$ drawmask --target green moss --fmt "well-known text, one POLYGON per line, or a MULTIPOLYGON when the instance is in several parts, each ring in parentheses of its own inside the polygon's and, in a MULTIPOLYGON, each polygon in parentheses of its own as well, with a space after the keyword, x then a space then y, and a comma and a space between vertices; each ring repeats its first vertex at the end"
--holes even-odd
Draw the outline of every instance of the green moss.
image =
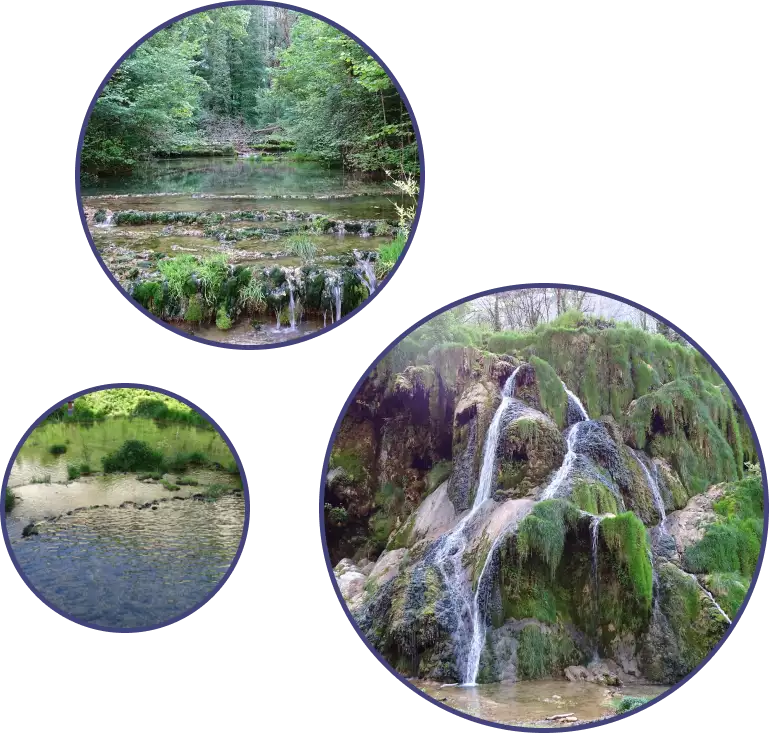
POLYGON ((355 482, 359 482, 365 479, 365 471, 362 458, 358 453, 353 450, 345 449, 339 449, 333 448, 328 465, 331 469, 340 468, 355 482))
POLYGON ((710 591, 727 614, 733 619, 741 607, 744 601, 750 586, 750 578, 742 576, 737 573, 714 573, 705 576, 704 584, 710 591))
POLYGON ((520 560, 525 561, 530 555, 536 555, 543 560, 553 576, 562 558, 567 530, 576 526, 579 516, 579 510, 571 503, 562 499, 553 499, 537 503, 532 511, 520 524, 518 528, 516 546, 520 560))
POLYGON ((506 618, 518 619, 533 618, 545 623, 555 623, 558 618, 558 613, 556 593, 557 588, 551 579, 541 573, 536 569, 510 562, 502 570, 502 613, 492 620, 495 626, 500 626, 506 618))
POLYGON ((643 697, 623 696, 620 698, 612 700, 612 706, 618 715, 619 714, 624 713, 642 706, 651 701, 651 698, 643 697))
POLYGON ((517 650, 517 667, 518 675, 523 679, 538 679, 546 677, 559 675, 565 667, 576 664, 580 661, 580 655, 572 639, 562 631, 544 631, 535 624, 524 627, 520 633, 517 650))
POLYGON ((613 555, 620 579, 625 581, 641 607, 650 610, 652 602, 653 573, 650 558, 650 550, 645 527, 639 518, 631 512, 625 512, 614 517, 606 518, 601 521, 599 534, 613 555))
POLYGON ((202 300, 199 294, 197 294, 191 297, 186 311, 184 315, 184 319, 189 322, 199 322, 203 320, 202 300))
POLYGON ((616 514, 618 510, 616 499, 612 493, 603 483, 577 479, 574 483, 571 499, 581 509, 593 515, 612 513, 610 514, 616 514))
POLYGON ((142 481, 151 480, 160 481, 163 477, 163 473, 160 471, 154 471, 150 472, 142 472, 137 475, 137 480, 142 481))
POLYGON ((434 464, 428 473, 425 480, 428 494, 435 490, 445 481, 450 477, 453 469, 453 465, 452 461, 441 461, 434 464))
POLYGON ((413 513, 406 522, 405 521, 389 541, 386 548, 388 551, 398 549, 405 548, 409 546, 416 517, 413 513))
POLYGON ((562 383, 556 372, 550 364, 536 356, 532 356, 529 360, 536 372, 542 408, 545 412, 551 416, 559 427, 565 427, 565 422, 567 406, 567 396, 562 383))
POLYGON ((169 491, 176 492, 180 490, 180 486, 177 485, 165 479, 161 479, 160 482, 165 489, 169 491))
POLYGON ((218 329, 223 330, 228 330, 233 326, 232 321, 228 314, 223 306, 217 310, 216 321, 216 325, 218 329))
POLYGON ((17 503, 18 499, 12 488, 6 486, 5 491, 4 508, 6 514, 11 512, 17 503))

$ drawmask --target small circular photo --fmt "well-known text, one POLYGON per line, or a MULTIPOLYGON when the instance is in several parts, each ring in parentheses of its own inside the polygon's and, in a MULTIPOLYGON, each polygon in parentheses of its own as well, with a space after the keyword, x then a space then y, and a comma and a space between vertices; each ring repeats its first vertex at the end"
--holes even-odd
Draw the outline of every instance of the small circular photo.
POLYGON ((359 311, 389 280, 409 246, 421 210, 423 155, 417 126, 402 88, 375 52, 342 27, 311 12, 280 4, 237 2, 211 6, 176 17, 147 34, 119 59, 95 94, 81 129, 76 166, 78 198, 85 233, 105 273, 133 305, 161 325, 192 339, 230 348, 270 348, 309 339, 359 311))
POLYGON ((2 534, 15 567, 32 591, 46 604, 69 620, 95 629, 119 632, 146 631, 178 621, 201 607, 219 590, 233 570, 244 544, 248 521, 248 492, 239 459, 228 439, 205 413, 171 393, 141 385, 109 385, 73 395, 41 417, 19 443, 3 478, 2 534))
POLYGON ((321 483, 320 519, 328 570, 343 609, 370 650, 394 675, 427 700, 461 716, 498 727, 547 729, 600 724, 637 712, 674 692, 709 660, 731 632, 751 594, 763 555, 767 520, 765 475, 760 448, 747 411, 725 375, 696 343, 662 317, 615 295, 573 286, 521 286, 475 295, 429 316, 395 342, 370 366, 349 397, 330 440, 321 483))

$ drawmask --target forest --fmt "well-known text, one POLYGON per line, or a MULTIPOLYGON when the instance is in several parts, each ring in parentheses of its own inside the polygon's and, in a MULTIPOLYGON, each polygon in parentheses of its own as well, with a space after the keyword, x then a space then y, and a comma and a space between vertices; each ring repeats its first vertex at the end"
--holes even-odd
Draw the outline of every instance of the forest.
POLYGON ((84 176, 129 169, 150 155, 165 156, 204 152, 207 147, 262 149, 277 153, 294 149, 299 156, 362 171, 395 170, 418 173, 417 144, 411 120, 399 93, 384 70, 358 43, 323 21, 279 7, 234 6, 192 15, 168 26, 145 41, 116 70, 97 100, 87 128, 81 155, 81 170, 84 176), (277 133, 271 141, 249 147, 259 130, 277 133))
POLYGON ((398 89, 380 64, 352 38, 321 20, 282 7, 232 6, 194 14, 160 30, 138 46, 116 69, 99 95, 88 120, 80 153, 82 210, 96 250, 116 280, 138 305, 169 324, 209 341, 254 345, 290 340, 336 322, 358 308, 380 286, 399 259, 410 236, 417 209, 421 165, 414 124, 398 89))
POLYGON ((691 673, 725 635, 741 609, 759 561, 765 509, 763 471, 744 410, 706 357, 666 323, 612 298, 572 289, 530 288, 503 292, 470 301, 436 316, 403 338, 370 371, 343 419, 332 446, 323 499, 326 543, 338 588, 359 629, 397 672, 452 707, 498 722, 539 725, 568 724, 609 717, 644 705, 691 673))

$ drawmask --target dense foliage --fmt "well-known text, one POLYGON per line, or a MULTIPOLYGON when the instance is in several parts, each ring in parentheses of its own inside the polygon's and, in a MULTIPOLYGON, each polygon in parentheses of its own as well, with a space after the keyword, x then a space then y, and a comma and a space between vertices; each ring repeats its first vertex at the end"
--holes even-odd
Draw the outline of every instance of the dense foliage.
POLYGON ((167 26, 142 43, 113 73, 94 106, 87 128, 81 155, 81 169, 89 175, 132 168, 138 160, 153 155, 219 153, 234 152, 233 145, 249 145, 260 128, 274 133, 258 146, 263 151, 281 152, 295 148, 298 155, 362 170, 397 169, 405 173, 418 170, 416 139, 409 114, 389 76, 365 50, 345 34, 315 18, 279 7, 235 6, 197 13, 167 26))
POLYGON ((187 405, 166 395, 151 390, 128 388, 115 388, 90 392, 75 399, 73 414, 68 416, 67 404, 62 405, 47 416, 46 422, 99 420, 110 417, 138 417, 151 418, 171 422, 180 422, 206 427, 211 427, 210 423, 202 416, 187 405))

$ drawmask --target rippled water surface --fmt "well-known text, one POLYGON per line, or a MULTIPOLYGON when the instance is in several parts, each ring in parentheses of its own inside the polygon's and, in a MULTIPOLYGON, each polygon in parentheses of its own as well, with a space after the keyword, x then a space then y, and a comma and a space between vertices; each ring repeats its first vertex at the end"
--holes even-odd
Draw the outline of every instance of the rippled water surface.
POLYGON ((136 628, 164 623, 194 608, 214 591, 233 561, 242 536, 245 514, 243 495, 224 497, 214 502, 172 499, 145 509, 133 507, 103 507, 76 512, 36 526, 39 534, 26 538, 21 537, 23 522, 10 517, 8 529, 14 555, 25 575, 46 601, 82 622, 109 628, 136 628))

